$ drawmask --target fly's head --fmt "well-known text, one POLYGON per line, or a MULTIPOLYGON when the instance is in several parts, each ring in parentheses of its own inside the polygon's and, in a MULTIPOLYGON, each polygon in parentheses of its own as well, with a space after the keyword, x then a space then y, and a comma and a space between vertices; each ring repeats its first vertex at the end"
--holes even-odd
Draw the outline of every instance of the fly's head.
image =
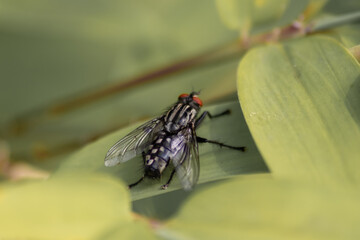
POLYGON ((178 103, 179 102, 190 105, 192 107, 197 110, 199 110, 203 105, 203 104, 200 98, 198 97, 199 93, 197 92, 192 92, 189 94, 183 94, 179 95, 178 99, 178 103))

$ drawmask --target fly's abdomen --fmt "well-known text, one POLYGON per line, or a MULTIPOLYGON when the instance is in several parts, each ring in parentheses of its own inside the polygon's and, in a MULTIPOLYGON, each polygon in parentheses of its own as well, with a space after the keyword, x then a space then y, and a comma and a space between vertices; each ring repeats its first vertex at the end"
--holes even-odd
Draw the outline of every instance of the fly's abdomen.
POLYGON ((158 136, 152 143, 149 147, 149 148, 145 156, 145 175, 149 177, 155 178, 159 178, 164 170, 166 168, 170 161, 173 154, 170 147, 171 145, 171 137, 166 135, 164 132, 160 132, 158 136))

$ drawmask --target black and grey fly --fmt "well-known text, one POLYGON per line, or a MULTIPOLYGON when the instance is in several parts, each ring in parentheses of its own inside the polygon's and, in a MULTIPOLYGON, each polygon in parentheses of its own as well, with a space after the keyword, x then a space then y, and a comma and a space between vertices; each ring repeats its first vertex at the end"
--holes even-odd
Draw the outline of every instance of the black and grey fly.
POLYGON ((203 112, 199 118, 195 118, 203 104, 196 91, 189 94, 181 94, 178 98, 178 100, 169 110, 159 117, 145 123, 131 132, 112 146, 105 157, 105 166, 109 167, 114 166, 127 161, 142 153, 144 164, 144 175, 136 182, 129 185, 129 189, 144 180, 145 177, 155 179, 159 179, 167 166, 171 163, 174 168, 166 184, 161 187, 166 190, 176 172, 182 185, 185 190, 191 190, 198 181, 200 167, 199 160, 198 143, 210 143, 237 150, 244 151, 246 147, 236 147, 228 145, 196 136, 195 130, 202 122, 206 116, 212 118, 231 113, 229 110, 216 115, 212 115, 207 111, 203 112))

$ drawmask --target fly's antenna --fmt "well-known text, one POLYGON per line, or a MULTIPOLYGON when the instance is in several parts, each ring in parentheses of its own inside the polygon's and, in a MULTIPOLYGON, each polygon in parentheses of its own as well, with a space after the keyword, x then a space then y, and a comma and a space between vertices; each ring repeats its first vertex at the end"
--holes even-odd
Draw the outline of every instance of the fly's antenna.
POLYGON ((191 97, 196 95, 196 96, 200 95, 201 90, 197 91, 192 91, 190 95, 191 97))
POLYGON ((200 94, 201 90, 196 90, 198 91, 195 90, 194 85, 191 85, 191 92, 196 92, 194 93, 200 94))

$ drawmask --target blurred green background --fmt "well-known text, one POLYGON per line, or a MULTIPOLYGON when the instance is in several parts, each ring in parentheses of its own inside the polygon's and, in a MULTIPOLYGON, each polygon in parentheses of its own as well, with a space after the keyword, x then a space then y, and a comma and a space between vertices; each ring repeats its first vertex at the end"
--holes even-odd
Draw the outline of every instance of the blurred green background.
POLYGON ((0 96, 1 112, 0 121, 6 140, 10 142, 12 157, 21 160, 54 155, 83 144, 94 136, 127 124, 133 121, 156 115, 174 102, 180 93, 200 89, 208 99, 218 87, 219 79, 227 78, 232 80, 215 94, 219 96, 229 93, 230 89, 234 92, 235 86, 234 76, 238 59, 168 77, 160 82, 140 85, 133 89, 103 99, 68 113, 58 115, 40 111, 55 105, 109 86, 115 83, 125 82, 134 77, 213 48, 236 38, 237 33, 226 29, 219 19, 214 2, 201 1, 109 1, 1 1, 0 15, 1 81, 0 96), (14 119, 19 121, 26 120, 25 124, 9 125, 14 119))

